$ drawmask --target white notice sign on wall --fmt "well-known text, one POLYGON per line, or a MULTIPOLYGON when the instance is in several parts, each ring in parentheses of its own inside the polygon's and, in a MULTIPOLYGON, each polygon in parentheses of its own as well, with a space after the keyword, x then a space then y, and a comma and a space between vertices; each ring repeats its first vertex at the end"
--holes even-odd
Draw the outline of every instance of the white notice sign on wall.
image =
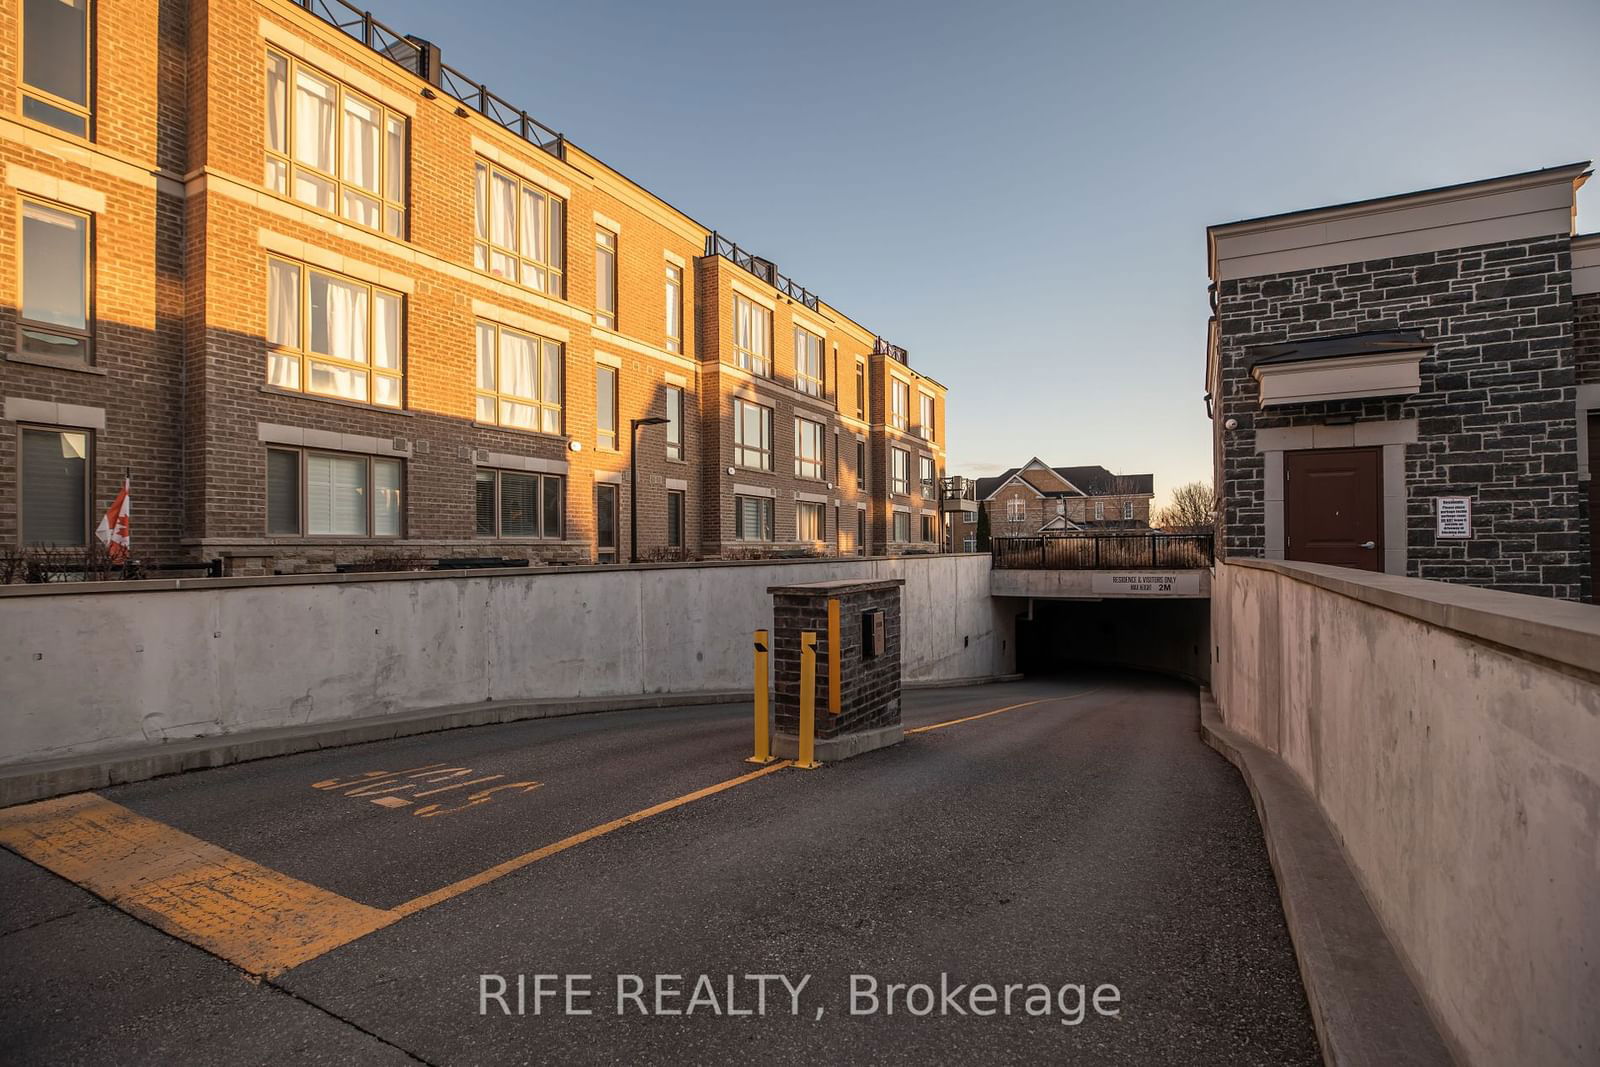
POLYGON ((1096 594, 1125 596, 1130 595, 1160 595, 1197 596, 1200 590, 1200 576, 1198 572, 1108 572, 1098 571, 1093 574, 1092 588, 1096 594))
POLYGON ((1440 539, 1469 539, 1472 535, 1471 510, 1471 497, 1441 497, 1436 499, 1436 537, 1440 539))

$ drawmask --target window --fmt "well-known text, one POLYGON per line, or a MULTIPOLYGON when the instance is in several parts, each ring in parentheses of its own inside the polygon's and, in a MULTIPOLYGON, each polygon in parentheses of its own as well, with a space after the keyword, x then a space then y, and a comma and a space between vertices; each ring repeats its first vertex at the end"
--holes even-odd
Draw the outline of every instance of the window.
POLYGON ((735 345, 737 366, 763 377, 771 377, 771 351, 772 311, 741 295, 734 294, 735 345))
POLYGON ((867 467, 867 446, 865 442, 858 440, 856 446, 856 471, 857 489, 866 490, 868 486, 867 467))
POLYGON ((598 325, 614 331, 617 327, 617 234, 603 227, 597 227, 595 237, 596 312, 595 319, 598 325))
POLYGON ((671 548, 684 548, 684 524, 686 493, 681 490, 668 491, 666 500, 667 536, 667 546, 671 548))
POLYGON ((1135 518, 1134 509, 1134 503, 1131 501, 1124 501, 1122 505, 1122 518, 1125 520, 1132 520, 1135 518))
POLYGON ((909 387, 908 383, 892 378, 892 397, 891 424, 894 428, 903 430, 908 428, 909 422, 909 387))
POLYGON ((748 541, 771 541, 773 537, 773 524, 774 502, 772 498, 740 495, 735 497, 736 539, 748 541))
POLYGON ((919 436, 926 440, 933 440, 935 436, 935 399, 932 395, 919 392, 919 436))
POLYGON ((81 546, 88 544, 88 519, 90 512, 90 436, 87 432, 24 427, 20 431, 19 454, 19 475, 22 541, 26 544, 81 546))
POLYGON ((919 481, 920 491, 922 495, 930 498, 936 496, 936 469, 932 457, 924 455, 919 455, 919 481))
POLYGON ((563 347, 560 343, 479 320, 476 324, 477 370, 476 421, 510 428, 556 434, 563 432, 563 347))
POLYGON ((396 408, 402 406, 401 329, 401 299, 400 294, 275 257, 269 259, 268 312, 268 384, 280 388, 396 408))
POLYGON ((1025 511, 1026 505, 1024 500, 1020 499, 1012 499, 1007 502, 1007 517, 1009 521, 1022 521, 1025 517, 1025 511))
POLYGON ((89 0, 23 0, 21 113, 26 117, 80 137, 89 137, 91 49, 89 0))
POLYGON ((17 347, 21 354, 59 358, 88 363, 91 356, 90 279, 90 217, 85 214, 26 199, 22 201, 21 309, 17 347))
POLYGON ((921 541, 930 543, 938 540, 934 516, 924 514, 920 516, 920 527, 921 541))
POLYGON ((565 203, 560 197, 480 160, 475 166, 475 221, 474 266, 480 270, 560 298, 564 296, 565 203))
POLYGON ((617 559, 618 533, 618 487, 613 484, 600 484, 595 487, 596 510, 597 556, 601 563, 614 563, 617 559))
POLYGON ((597 447, 613 451, 619 449, 618 422, 618 369, 609 366, 596 365, 597 447))
POLYGON ((796 503, 796 540, 804 542, 819 542, 825 539, 825 526, 823 505, 819 503, 802 501, 796 503))
POLYGON ((683 271, 681 267, 670 263, 665 266, 665 321, 666 347, 669 352, 678 353, 682 352, 683 285, 683 271))
POLYGON ((794 333, 795 389, 812 396, 821 397, 825 395, 824 382, 823 343, 822 338, 801 327, 795 326, 794 333))
POLYGON ((666 455, 668 459, 683 460, 683 391, 677 386, 668 386, 665 390, 665 405, 668 422, 665 429, 666 447, 666 455))
POLYGON ((892 540, 898 543, 906 543, 910 541, 910 513, 902 511, 895 511, 892 518, 892 540))
POLYGON ((270 50, 266 56, 266 144, 265 185, 322 211, 337 214, 361 226, 404 238, 406 214, 406 118, 281 54, 270 50))
POLYGON ((863 360, 858 359, 856 363, 855 376, 856 400, 856 417, 864 421, 866 417, 866 410, 867 398, 865 364, 863 360))
POLYGON ((267 459, 267 532, 276 535, 395 537, 401 536, 403 505, 402 469, 400 460, 345 454, 270 448, 267 459))
POLYGON ((909 452, 903 449, 891 448, 891 492, 900 495, 906 495, 909 491, 909 452))
POLYGON ((800 417, 795 417, 795 475, 799 477, 821 480, 824 458, 824 440, 825 428, 822 424, 800 417))
POLYGON ((496 470, 480 469, 475 472, 475 535, 481 537, 561 539, 563 535, 563 519, 564 479, 559 476, 496 470))
POLYGON ((857 543, 856 550, 858 555, 865 556, 867 552, 867 519, 866 510, 857 510, 857 543))
POLYGON ((967 553, 975 553, 977 550, 977 541, 975 535, 968 535, 964 541, 964 551, 967 553))
POLYGON ((1096 501, 1094 504, 1094 517, 1096 521, 1100 521, 1104 519, 1104 501, 1096 501))
POLYGON ((734 402, 734 463, 739 466, 763 470, 772 470, 772 410, 735 397, 734 402))

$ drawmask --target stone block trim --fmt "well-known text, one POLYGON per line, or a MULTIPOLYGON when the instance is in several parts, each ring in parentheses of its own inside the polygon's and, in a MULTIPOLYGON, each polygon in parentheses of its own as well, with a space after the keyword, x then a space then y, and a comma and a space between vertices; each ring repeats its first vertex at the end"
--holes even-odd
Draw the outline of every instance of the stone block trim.
POLYGON ((1264 429, 1323 426, 1331 416, 1360 422, 1417 419, 1418 441, 1405 447, 1407 575, 1577 600, 1587 548, 1581 522, 1575 408, 1578 367, 1568 234, 1221 282, 1216 298, 1219 329, 1216 423, 1237 419, 1237 429, 1221 430, 1222 552, 1233 557, 1262 557, 1271 488, 1256 437, 1264 429), (1260 411, 1258 387, 1248 368, 1252 348, 1303 338, 1400 329, 1420 330, 1433 352, 1421 363, 1422 389, 1413 397, 1352 399, 1260 411), (1433 498, 1448 494, 1474 497, 1474 539, 1442 542, 1434 537, 1433 498))

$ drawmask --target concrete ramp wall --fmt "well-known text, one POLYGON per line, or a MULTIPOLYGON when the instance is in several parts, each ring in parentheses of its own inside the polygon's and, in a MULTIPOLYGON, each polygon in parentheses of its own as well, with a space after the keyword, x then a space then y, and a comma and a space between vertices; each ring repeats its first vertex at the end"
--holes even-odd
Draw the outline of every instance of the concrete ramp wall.
POLYGON ((1460 1061, 1478 1067, 1508 1064, 1591 1065, 1600 1055, 1600 720, 1600 608, 1317 565, 1236 561, 1216 568, 1213 605, 1213 689, 1226 723, 1283 759, 1311 792, 1339 836, 1365 890, 1460 1061))
POLYGON ((0 768, 112 752, 162 743, 328 724, 466 705, 750 691, 752 631, 771 625, 770 585, 843 578, 904 577, 903 676, 911 683, 987 678, 1010 672, 1014 654, 1010 613, 993 610, 986 554, 875 559, 833 559, 506 571, 195 580, 0 588, 0 768))

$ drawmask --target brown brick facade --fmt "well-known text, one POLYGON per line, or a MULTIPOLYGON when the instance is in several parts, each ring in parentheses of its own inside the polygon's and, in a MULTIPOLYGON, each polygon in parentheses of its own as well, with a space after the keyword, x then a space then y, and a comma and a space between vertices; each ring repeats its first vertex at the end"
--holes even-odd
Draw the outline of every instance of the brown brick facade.
MULTIPOLYGON (((20 199, 27 196, 91 212, 93 365, 25 363, 17 351, 18 255, 0 258, 0 393, 9 401, 0 439, 0 543, 19 541, 17 426, 38 421, 82 424, 94 434, 90 516, 104 512, 127 469, 133 478, 135 553, 156 559, 236 557, 244 568, 313 569, 379 554, 589 560, 597 553, 596 486, 616 485, 619 557, 629 554, 629 422, 665 414, 669 389, 682 391, 681 458, 669 458, 663 425, 638 430, 639 554, 666 552, 668 494, 683 493, 683 554, 692 557, 785 549, 856 552, 856 510, 868 508, 874 552, 907 548, 887 544, 887 452, 869 447, 869 490, 858 489, 855 440, 886 440, 880 384, 890 362, 918 388, 936 396, 936 443, 923 446, 943 474, 944 387, 874 352, 875 335, 820 301, 797 299, 708 248, 709 231, 567 141, 543 151, 292 3, 237 0, 105 0, 95 5, 92 136, 78 139, 20 116, 14 92, 1 120, 6 178, 0 240, 17 249, 20 199), (407 150, 404 239, 377 232, 266 186, 265 67, 269 50, 405 120, 407 150), (397 409, 327 398, 268 385, 268 271, 274 259, 394 293, 402 299, 402 401, 397 409), (269 447, 400 460, 403 481, 399 537, 268 534, 267 465, 269 447), (474 268, 474 165, 482 161, 564 200, 564 294, 551 296, 474 268), (560 432, 519 431, 476 422, 476 323, 483 322, 561 343, 560 432), (475 475, 489 469, 563 477, 562 535, 551 539, 475 535, 475 475), (735 287, 772 310, 770 379, 738 370, 733 345, 735 287), (773 410, 771 471, 727 470, 734 465, 733 399, 747 396, 773 410), (735 485, 770 492, 775 516, 772 543, 740 542, 734 524, 735 485), (597 325, 596 227, 616 233, 616 329, 597 325), (796 390, 792 331, 797 322, 822 337, 824 394, 796 390), (821 477, 795 476, 794 416, 811 413, 825 428, 821 477), (616 371, 618 448, 598 441, 597 369, 616 371), (668 350, 667 268, 682 271, 681 351, 668 350), (802 544, 795 530, 799 502, 822 504, 822 536, 802 544), (856 360, 864 360, 873 402, 857 419, 856 360)), ((17 85, 18 7, 0 14, 0 78, 17 85)))

